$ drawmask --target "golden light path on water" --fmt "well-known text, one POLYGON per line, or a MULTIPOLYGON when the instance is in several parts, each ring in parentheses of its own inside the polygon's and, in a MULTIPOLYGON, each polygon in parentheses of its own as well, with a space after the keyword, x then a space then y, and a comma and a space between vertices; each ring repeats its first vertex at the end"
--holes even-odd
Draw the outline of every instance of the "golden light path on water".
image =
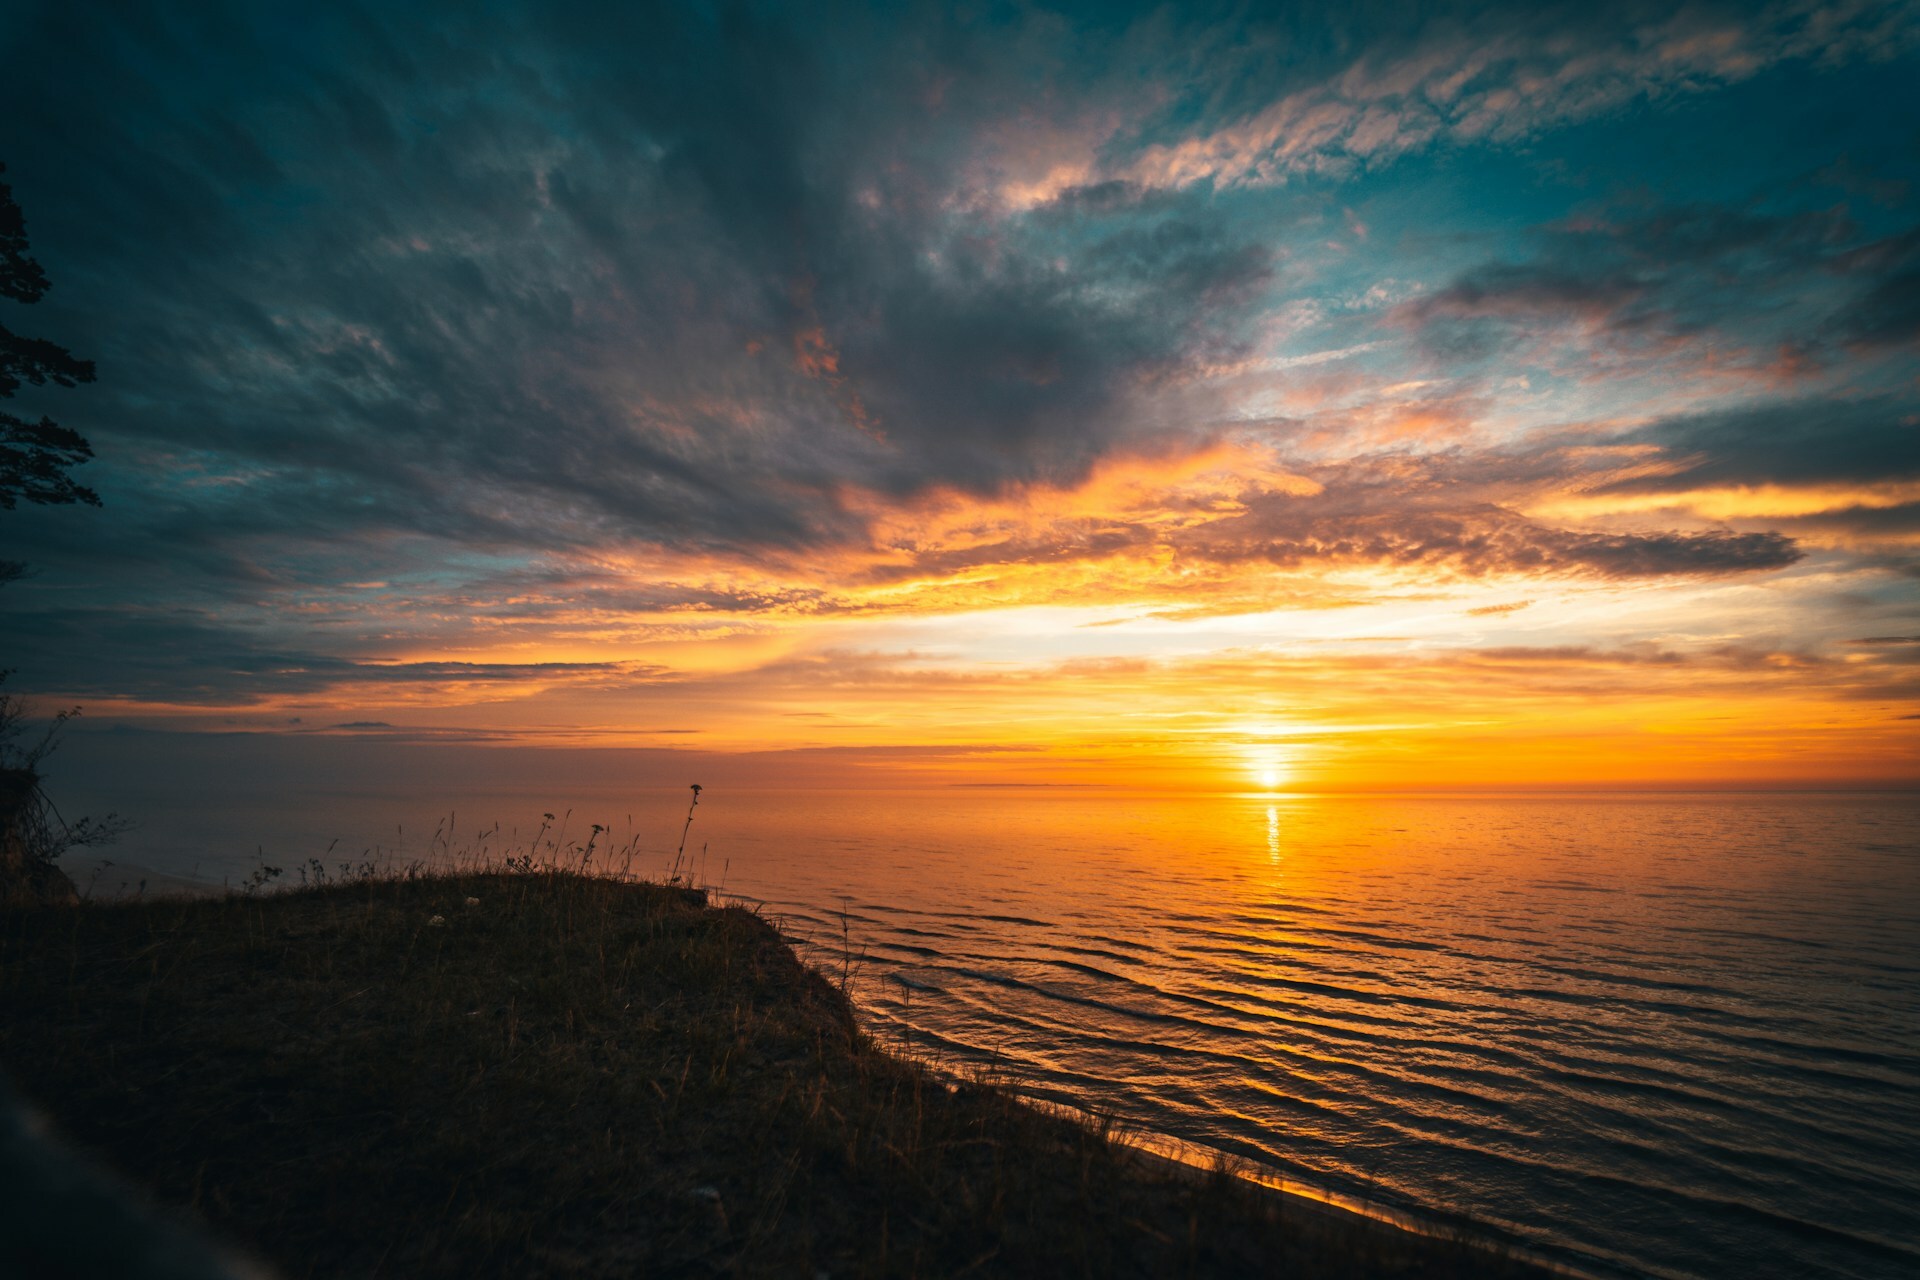
POLYGON ((731 841, 730 884, 765 901, 838 972, 844 918, 858 959, 856 993, 878 1029, 898 1044, 955 1067, 987 1067, 1052 1102, 1111 1110, 1149 1130, 1251 1160, 1269 1176, 1332 1196, 1467 1213, 1539 1246, 1663 1275, 1903 1275, 1920 1262, 1920 1172, 1904 1154, 1920 1141, 1920 1029, 1887 1017, 1888 1007, 1920 1008, 1911 956, 1920 940, 1920 806, 1910 797, 1311 798, 1258 791, 1230 797, 1180 798, 998 793, 916 797, 897 814, 883 801, 780 801, 814 807, 828 836, 797 863, 731 841))

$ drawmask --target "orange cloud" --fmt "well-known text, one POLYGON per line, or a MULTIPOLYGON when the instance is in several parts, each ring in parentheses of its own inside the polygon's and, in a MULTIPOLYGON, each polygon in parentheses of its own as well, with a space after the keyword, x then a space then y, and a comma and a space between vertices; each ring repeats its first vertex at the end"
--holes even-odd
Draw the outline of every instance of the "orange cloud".
POLYGON ((1583 520, 1616 515, 1682 511, 1710 520, 1779 519, 1858 509, 1886 509, 1920 502, 1920 481, 1892 481, 1878 484, 1862 483, 1793 486, 1782 484, 1709 487, 1673 492, 1637 493, 1582 493, 1557 496, 1530 507, 1531 513, 1548 519, 1583 520))

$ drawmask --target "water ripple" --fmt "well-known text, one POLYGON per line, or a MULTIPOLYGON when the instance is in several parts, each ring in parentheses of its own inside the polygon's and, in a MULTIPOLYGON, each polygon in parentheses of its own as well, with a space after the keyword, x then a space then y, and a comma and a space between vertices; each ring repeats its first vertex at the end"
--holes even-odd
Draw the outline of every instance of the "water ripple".
MULTIPOLYGON (((1920 918, 1907 906, 1920 899, 1920 805, 1910 798, 1779 800, 1412 802, 1289 810, 1295 829, 1284 855, 1268 846, 1268 807, 1250 803, 1247 843, 1198 851, 1175 866, 1150 859, 1154 804, 1129 800, 1127 842, 1102 842, 1097 802, 1019 810, 1033 823, 1055 814, 1049 841, 990 836, 951 812, 952 845, 902 832, 918 856, 911 879, 882 879, 836 901, 820 885, 763 864, 764 885, 831 972, 856 948, 866 981, 855 990, 878 1033, 949 1064, 990 1067, 1041 1098, 1112 1110, 1174 1137, 1232 1152, 1339 1192, 1476 1215, 1547 1249, 1664 1276, 1920 1275, 1920 918), (1061 851, 1045 876, 1023 861, 1034 847, 1061 851)), ((1171 803, 1158 821, 1190 842, 1205 826, 1171 803)), ((859 884, 851 863, 832 878, 859 884)))

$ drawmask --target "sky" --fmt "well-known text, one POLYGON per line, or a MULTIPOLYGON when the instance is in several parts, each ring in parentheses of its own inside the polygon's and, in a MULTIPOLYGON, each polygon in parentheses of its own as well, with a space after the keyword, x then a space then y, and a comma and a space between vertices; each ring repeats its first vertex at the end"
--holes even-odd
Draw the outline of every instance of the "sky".
POLYGON ((188 734, 741 753, 769 778, 842 776, 1224 788, 1911 785, 1920 772, 1920 5, 1906 3, 1226 6, 431 4, 13 4, 0 11, 0 154, 52 290, 0 321, 97 361, 96 384, 25 389, 10 407, 79 428, 98 454, 77 474, 103 505, 0 511, 0 552, 34 573, 0 589, 0 648, 15 691, 157 744, 188 734))

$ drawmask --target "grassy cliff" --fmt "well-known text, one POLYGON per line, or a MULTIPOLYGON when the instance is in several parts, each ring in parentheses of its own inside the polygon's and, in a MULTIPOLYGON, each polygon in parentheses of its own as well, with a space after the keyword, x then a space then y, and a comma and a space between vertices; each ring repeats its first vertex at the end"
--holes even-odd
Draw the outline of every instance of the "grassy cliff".
POLYGON ((422 879, 377 878, 269 895, 0 912, 0 1065, 73 1142, 290 1276, 961 1275, 1481 1276, 1535 1273, 1460 1241, 1430 1239, 1292 1202, 1225 1174, 1194 1176, 1141 1156, 1096 1128, 1037 1111, 996 1087, 954 1086, 868 1042, 839 990, 801 964, 767 921, 676 888, 538 871, 422 879))

